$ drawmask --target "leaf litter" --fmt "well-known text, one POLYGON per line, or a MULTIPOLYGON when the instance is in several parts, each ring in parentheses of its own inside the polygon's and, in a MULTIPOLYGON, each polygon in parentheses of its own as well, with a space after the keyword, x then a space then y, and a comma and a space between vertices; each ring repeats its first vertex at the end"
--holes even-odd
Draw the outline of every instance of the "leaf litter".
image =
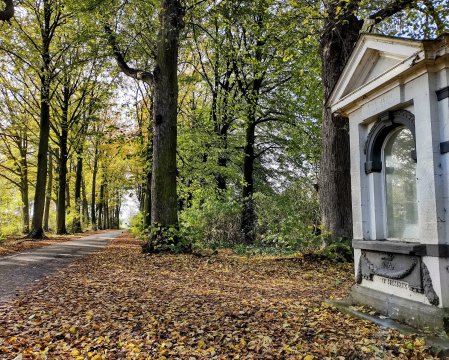
POLYGON ((125 234, 103 250, 80 260, 23 292, 16 300, 0 305, 0 358, 5 359, 190 359, 429 359, 433 358, 423 339, 415 336, 405 336, 396 331, 383 329, 367 321, 353 318, 340 312, 323 301, 329 298, 344 298, 353 282, 352 266, 345 264, 336 264, 297 257, 242 257, 225 250, 212 257, 196 257, 192 255, 142 255, 139 242, 125 234))

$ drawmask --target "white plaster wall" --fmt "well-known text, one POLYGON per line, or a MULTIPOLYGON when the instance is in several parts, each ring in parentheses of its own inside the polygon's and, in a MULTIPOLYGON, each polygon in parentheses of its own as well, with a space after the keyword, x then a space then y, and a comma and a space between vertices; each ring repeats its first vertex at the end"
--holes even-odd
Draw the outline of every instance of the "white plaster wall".
MULTIPOLYGON (((440 156, 441 179, 440 183, 442 188, 441 190, 443 206, 443 211, 445 215, 446 222, 442 224, 444 229, 443 234, 440 238, 440 243, 444 243, 449 244, 449 221, 448 217, 449 213, 449 153, 445 153, 440 156)), ((438 102, 437 103, 437 108, 440 128, 440 141, 443 142, 449 141, 449 97, 438 102)), ((435 88, 438 90, 449 86, 449 69, 442 69, 435 74, 435 88)))
MULTIPOLYGON (((442 224, 443 230, 440 239, 440 243, 445 244, 449 244, 449 153, 445 153, 440 156, 441 180, 440 182, 442 198, 442 205, 446 221, 442 224)), ((449 307, 449 259, 445 258, 436 259, 436 264, 433 268, 432 278, 435 283, 434 287, 439 289, 441 306, 445 307, 449 307)), ((437 102, 437 107, 440 129, 440 142, 449 141, 449 97, 437 102)), ((449 86, 449 69, 442 67, 434 76, 435 91, 449 86)))
POLYGON ((350 144, 351 182, 352 209, 353 225, 353 237, 356 239, 363 239, 362 214, 362 192, 364 191, 360 176, 358 176, 361 164, 360 141, 361 136, 358 124, 354 122, 349 122, 350 127, 349 131, 350 137, 350 144))
POLYGON ((442 171, 440 166, 440 128, 436 95, 435 92, 435 78, 433 74, 426 73, 405 85, 405 98, 413 98, 413 108, 411 111, 415 116, 416 145, 417 157, 417 165, 416 169, 419 231, 419 239, 423 242, 431 244, 437 244, 444 232, 443 225, 446 216, 444 212, 442 186, 442 171))
POLYGON ((354 277, 358 276, 357 275, 359 263, 361 255, 361 250, 359 249, 354 249, 354 277))
POLYGON ((442 294, 440 296, 441 307, 449 307, 449 258, 438 258, 437 261, 438 265, 434 271, 435 273, 431 273, 432 278, 433 280, 435 275, 435 283, 434 287, 439 290, 438 294, 442 294))

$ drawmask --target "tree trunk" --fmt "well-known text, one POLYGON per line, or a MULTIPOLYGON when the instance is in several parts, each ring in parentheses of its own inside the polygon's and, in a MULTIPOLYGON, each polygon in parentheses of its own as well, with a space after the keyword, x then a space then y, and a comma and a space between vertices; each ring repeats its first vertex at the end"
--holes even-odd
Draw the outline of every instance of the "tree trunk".
POLYGON ((110 226, 109 219, 110 221, 109 212, 109 202, 107 188, 107 184, 104 184, 103 211, 103 223, 104 229, 108 229, 111 227, 110 226))
MULTIPOLYGON (((72 162, 67 161, 68 164, 70 164, 70 166, 67 166, 66 181, 66 188, 65 186, 66 194, 66 210, 67 214, 70 214, 71 210, 71 203, 70 184, 72 168, 72 162)), ((67 154, 67 158, 68 160, 68 156, 67 154)))
POLYGON ((255 229, 256 219, 255 206, 253 197, 254 189, 254 166, 255 154, 254 150, 255 136, 255 125, 254 120, 249 120, 249 123, 246 128, 244 152, 243 172, 244 178, 244 183, 242 191, 242 200, 243 202, 241 218, 241 230, 243 234, 243 239, 245 243, 250 244, 254 242, 255 238, 255 229))
POLYGON ((49 231, 49 223, 50 209, 52 197, 53 179, 53 157, 51 152, 49 152, 48 157, 48 178, 46 194, 45 212, 44 215, 44 229, 45 231, 49 231))
POLYGON ((39 136, 36 183, 33 212, 32 227, 29 237, 35 239, 39 239, 44 236, 43 225, 43 220, 45 204, 45 189, 47 177, 47 162, 48 146, 50 126, 50 83, 51 85, 50 68, 51 61, 50 52, 50 46, 51 38, 50 34, 51 10, 51 3, 47 0, 43 1, 44 10, 44 14, 42 34, 42 70, 40 76, 40 113, 39 136))
MULTIPOLYGON (((56 234, 67 234, 66 223, 67 189, 67 175, 68 171, 67 167, 68 157, 68 150, 67 146, 68 138, 68 96, 64 101, 61 119, 61 131, 59 139, 59 148, 60 152, 59 163, 59 172, 58 176, 59 180, 58 187, 58 195, 57 202, 58 200, 57 213, 57 225, 56 234)), ((67 94, 65 91, 65 97, 67 94)))
POLYGON ((26 132, 24 132, 20 141, 21 144, 20 149, 20 169, 20 181, 21 185, 20 188, 22 203, 22 231, 25 235, 29 233, 29 223, 30 219, 29 214, 28 178, 27 148, 27 137, 26 132))
POLYGON ((171 227, 178 227, 176 178, 177 174, 176 155, 177 127, 177 108, 178 90, 177 67, 180 29, 184 26, 183 19, 183 9, 179 0, 162 0, 162 9, 160 17, 161 27, 159 32, 156 59, 156 67, 154 71, 154 110, 153 163, 151 193, 151 223, 160 229, 150 240, 148 250, 152 251, 159 241, 166 242, 167 240, 162 232, 171 227))
POLYGON ((77 160, 76 175, 74 195, 75 197, 75 216, 73 220, 73 232, 78 233, 82 232, 81 225, 81 209, 82 201, 81 194, 82 172, 83 165, 82 150, 77 151, 77 160))
POLYGON ((98 143, 96 143, 94 159, 94 163, 92 175, 91 199, 91 214, 92 228, 93 230, 97 230, 96 208, 96 179, 98 171, 98 143))
POLYGON ((44 75, 41 84, 41 102, 40 125, 39 137, 38 154, 37 166, 36 185, 35 191, 33 212, 32 227, 29 237, 35 239, 43 238, 43 219, 45 204, 45 189, 47 173, 47 159, 48 149, 50 113, 49 104, 49 83, 46 77, 44 75))
MULTIPOLYGON (((325 108, 323 112, 322 137, 322 156, 320 166, 320 176, 319 189, 322 223, 326 231, 331 232, 331 238, 352 238, 352 221, 349 144, 348 119, 340 117, 333 117, 329 109, 325 108)), ((322 64, 322 77, 325 99, 327 99, 339 78, 357 40, 362 23, 353 15, 355 11, 349 9, 344 13, 344 17, 335 15, 337 4, 331 1, 327 5, 329 14, 320 43, 320 53, 322 64)))
POLYGON ((105 228, 104 209, 104 184, 103 182, 100 186, 100 191, 98 207, 98 229, 102 230, 105 228))
POLYGON ((147 170, 146 179, 146 185, 144 193, 144 198, 142 214, 143 212, 143 226, 144 228, 148 228, 151 224, 151 185, 152 173, 150 169, 147 170))
POLYGON ((66 192, 67 170, 67 159, 66 150, 62 146, 60 149, 59 167, 59 171, 58 178, 59 179, 58 186, 57 209, 57 215, 56 234, 67 234, 66 223, 66 192))
POLYGON ((89 217, 88 200, 87 201, 86 187, 84 179, 82 179, 82 206, 83 220, 82 220, 85 225, 88 225, 90 221, 89 217))

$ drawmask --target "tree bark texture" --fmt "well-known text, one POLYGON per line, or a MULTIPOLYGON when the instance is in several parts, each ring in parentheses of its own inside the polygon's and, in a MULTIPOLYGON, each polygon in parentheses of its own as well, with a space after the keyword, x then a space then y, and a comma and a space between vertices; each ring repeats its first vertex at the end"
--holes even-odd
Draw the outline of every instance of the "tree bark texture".
POLYGON ((154 226, 165 228, 172 226, 176 227, 178 223, 176 178, 177 174, 176 155, 177 127, 177 112, 178 90, 177 68, 180 31, 183 27, 183 8, 179 0, 162 0, 160 17, 161 27, 158 36, 156 59, 156 67, 154 71, 154 110, 153 161, 151 192, 151 221, 154 226))
POLYGON ((44 231, 49 231, 49 223, 50 209, 52 197, 53 179, 53 156, 51 152, 51 150, 48 155, 48 177, 46 195, 46 199, 44 217, 44 231))
POLYGON ((68 102, 69 100, 66 92, 64 95, 65 96, 61 119, 61 132, 59 138, 59 172, 58 176, 59 180, 58 186, 57 224, 56 230, 57 234, 67 234, 66 221, 67 191, 67 175, 68 171, 67 167, 68 157, 68 102))
POLYGON ((105 229, 104 209, 104 188, 105 186, 103 182, 100 186, 100 190, 98 206, 98 229, 102 230, 105 229))
POLYGON ((29 212, 29 198, 28 193, 29 189, 28 184, 28 164, 27 157, 28 145, 28 141, 26 131, 24 131, 20 140, 20 184, 20 188, 22 203, 22 231, 25 235, 29 233, 29 223, 30 219, 29 212))
POLYGON ((82 179, 82 206, 83 220, 82 218, 83 223, 88 225, 90 223, 89 214, 88 199, 87 201, 86 187, 84 179, 82 179))
POLYGON ((148 228, 151 224, 151 187, 152 171, 148 168, 146 175, 146 182, 143 197, 144 195, 143 207, 142 211, 143 215, 143 226, 144 228, 148 228))
POLYGON ((78 233, 82 232, 81 223, 81 214, 82 200, 81 195, 82 175, 83 163, 82 152, 80 149, 77 153, 77 159, 76 174, 74 194, 75 198, 75 216, 73 220, 73 225, 72 225, 74 233, 78 233))
MULTIPOLYGON (((323 112, 322 137, 322 156, 320 166, 319 194, 320 198, 322 223, 326 232, 330 232, 331 238, 352 238, 352 216, 350 170, 350 159, 348 119, 340 117, 333 117, 329 109, 325 108, 323 112)), ((358 38, 362 23, 354 14, 355 10, 349 9, 341 16, 335 15, 337 3, 329 2, 327 6, 329 15, 321 37, 319 50, 322 62, 322 77, 325 99, 327 99, 339 78, 358 38)))
POLYGON ((44 237, 43 226, 43 219, 45 203, 45 190, 47 174, 47 161, 48 145, 50 125, 50 109, 49 102, 50 84, 47 76, 43 75, 41 78, 41 98, 40 103, 41 107, 40 114, 39 142, 38 147, 36 185, 34 200, 32 227, 30 234, 29 233, 30 238, 37 239, 44 237))
POLYGON ((243 234, 243 239, 245 243, 250 244, 254 242, 255 238, 255 230, 256 218, 255 205, 253 197, 254 191, 254 168, 255 154, 254 150, 255 138, 255 123, 253 118, 249 123, 246 128, 244 152, 243 170, 244 184, 242 190, 242 200, 243 202, 241 218, 241 230, 243 234))
POLYGON ((43 226, 43 220, 45 204, 45 191, 47 176, 47 162, 48 146, 50 126, 50 87, 51 83, 50 70, 51 58, 50 54, 51 32, 51 20, 52 6, 49 0, 43 0, 44 13, 42 35, 42 67, 40 75, 40 113, 39 136, 36 183, 33 212, 32 227, 29 237, 36 239, 44 237, 43 226))
POLYGON ((91 214, 92 228, 93 230, 97 230, 96 206, 96 181, 98 170, 98 142, 96 142, 95 148, 94 161, 92 175, 91 199, 91 214))

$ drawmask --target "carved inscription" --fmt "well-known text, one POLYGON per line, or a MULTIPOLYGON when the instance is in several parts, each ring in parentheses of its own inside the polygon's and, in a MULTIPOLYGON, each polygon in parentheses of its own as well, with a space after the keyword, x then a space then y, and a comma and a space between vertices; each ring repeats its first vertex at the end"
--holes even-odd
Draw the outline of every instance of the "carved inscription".
POLYGON ((382 283, 400 288, 409 289, 409 284, 403 281, 396 280, 394 279, 390 279, 382 277, 379 277, 382 283))
POLYGON ((432 280, 429 272, 426 266, 423 262, 420 256, 390 253, 374 251, 362 251, 359 263, 358 272, 356 278, 357 283, 361 283, 363 279, 372 281, 374 275, 378 276, 382 283, 420 293, 424 293, 431 304, 437 306, 439 305, 439 298, 433 288, 432 280))

